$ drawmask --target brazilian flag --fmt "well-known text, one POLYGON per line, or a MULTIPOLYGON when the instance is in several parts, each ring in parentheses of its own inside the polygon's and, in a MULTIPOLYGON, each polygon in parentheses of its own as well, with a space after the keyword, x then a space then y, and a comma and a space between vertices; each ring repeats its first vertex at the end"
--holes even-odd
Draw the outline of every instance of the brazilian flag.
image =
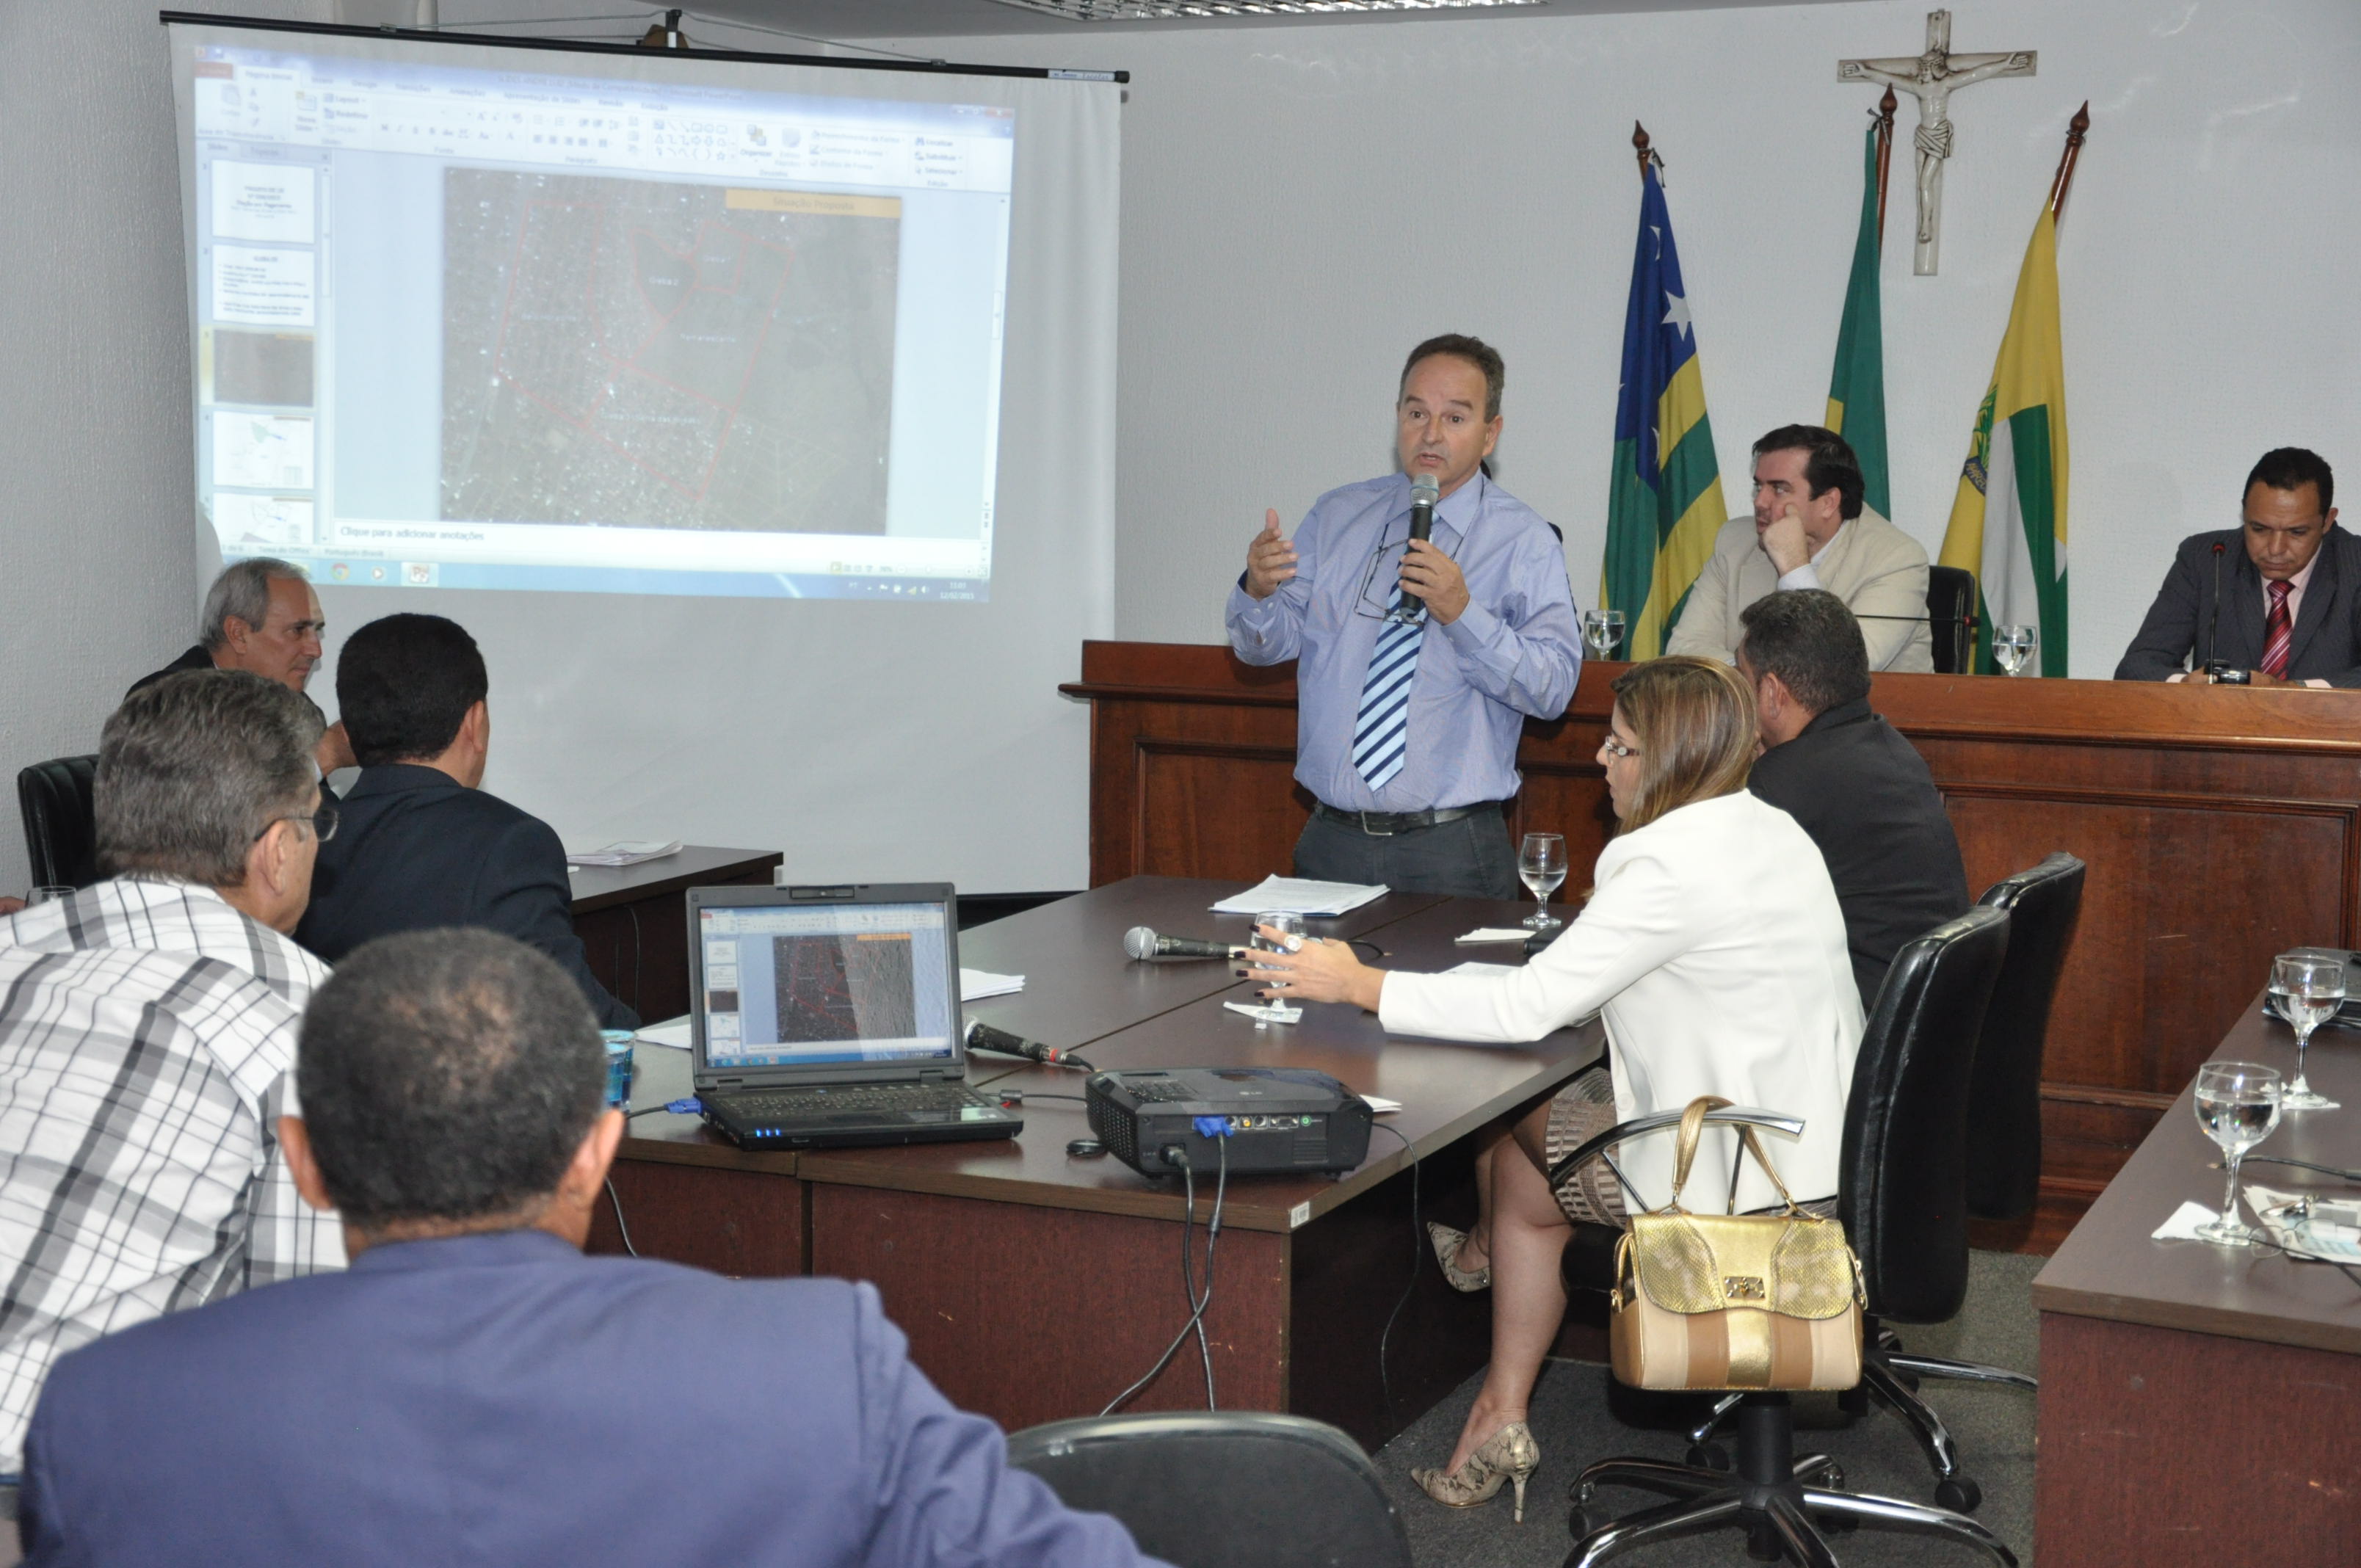
POLYGON ((1884 517, 1892 517, 1882 354, 1881 238, 1877 207, 1878 126, 1872 122, 1866 141, 1861 215, 1839 333, 1828 404, 1826 426, 1842 435, 1857 455, 1863 477, 1866 504, 1884 517))
POLYGON ((1624 656, 1636 661, 1658 657, 1728 515, 1723 503, 1695 337, 1664 192, 1653 166, 1645 170, 1636 255, 1627 311, 1601 594, 1602 607, 1624 611, 1627 631, 1624 656))

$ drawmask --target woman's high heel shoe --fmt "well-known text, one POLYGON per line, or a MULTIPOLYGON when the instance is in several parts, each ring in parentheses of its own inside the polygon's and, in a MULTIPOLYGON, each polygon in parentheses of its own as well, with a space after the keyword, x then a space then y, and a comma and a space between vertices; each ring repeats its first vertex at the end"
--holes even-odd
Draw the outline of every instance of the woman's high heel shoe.
POLYGON ((1446 1474, 1439 1470, 1413 1469, 1410 1477, 1433 1499, 1451 1507, 1466 1508, 1486 1502, 1498 1493, 1504 1481, 1514 1484, 1514 1522, 1521 1523, 1525 1486, 1540 1463, 1539 1449, 1526 1423, 1519 1420, 1502 1428, 1485 1442, 1456 1472, 1446 1474))
POLYGON ((1457 1266, 1458 1256, 1467 1239, 1467 1234, 1430 1221, 1427 1225, 1433 1250, 1446 1280, 1455 1289, 1464 1293, 1474 1293, 1489 1288, 1493 1281, 1489 1264, 1472 1271, 1463 1270, 1457 1266))

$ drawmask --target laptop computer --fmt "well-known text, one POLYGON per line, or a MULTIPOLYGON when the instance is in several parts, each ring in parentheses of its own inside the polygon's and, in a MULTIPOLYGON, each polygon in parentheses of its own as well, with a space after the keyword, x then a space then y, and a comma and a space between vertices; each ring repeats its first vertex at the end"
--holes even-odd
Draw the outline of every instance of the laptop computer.
POLYGON ((704 1119, 742 1148, 788 1148, 1006 1138, 1022 1128, 1022 1116, 967 1087, 957 951, 956 899, 949 883, 693 887, 687 894, 694 1083, 704 1119))

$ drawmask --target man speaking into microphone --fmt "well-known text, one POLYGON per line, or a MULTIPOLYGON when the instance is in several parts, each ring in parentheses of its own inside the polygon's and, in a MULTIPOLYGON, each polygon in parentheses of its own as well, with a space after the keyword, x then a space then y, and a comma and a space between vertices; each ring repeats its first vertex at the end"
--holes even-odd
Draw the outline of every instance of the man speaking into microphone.
POLYGON ((1509 899, 1518 886, 1502 807, 1521 784, 1514 759, 1524 717, 1558 718, 1572 696, 1581 663, 1576 621, 1561 544, 1546 521, 1492 481, 1483 466, 1500 437, 1504 362, 1477 338, 1453 334, 1428 339, 1410 353, 1397 394, 1399 473, 1334 489, 1317 499, 1290 541, 1271 510, 1228 603, 1226 621, 1233 651, 1254 665, 1298 660, 1299 755, 1295 776, 1318 802, 1294 849, 1295 875, 1420 892, 1509 899), (1434 486, 1428 538, 1413 538, 1414 513, 1424 513, 1422 480, 1434 486))

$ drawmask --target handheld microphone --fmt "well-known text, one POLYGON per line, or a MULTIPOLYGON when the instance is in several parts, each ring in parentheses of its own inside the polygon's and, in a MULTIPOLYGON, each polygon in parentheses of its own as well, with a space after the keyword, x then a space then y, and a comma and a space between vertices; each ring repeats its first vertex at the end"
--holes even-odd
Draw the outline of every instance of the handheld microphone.
POLYGON ((2209 674, 2219 674, 2213 669, 2215 660, 2216 640, 2222 596, 2221 584, 2222 561, 2225 551, 2225 543, 2217 540, 2212 547, 2213 573, 2213 599, 2204 667, 2209 674))
POLYGON ((1408 538, 1414 540, 1430 540, 1434 510, 1439 499, 1439 486, 1433 475, 1422 474, 1416 477, 1411 488, 1411 509, 1408 538))
POLYGON ((1069 1052, 999 1029, 977 1020, 970 1020, 964 1038, 968 1048, 1022 1058, 1048 1065, 1070 1065, 1085 1066, 1069 1052))
POLYGON ((1149 927, 1140 926, 1129 929, 1125 938, 1125 947, 1129 958, 1138 960, 1170 959, 1224 959, 1241 956, 1247 950, 1243 947, 1200 939, 1159 935, 1149 927))

